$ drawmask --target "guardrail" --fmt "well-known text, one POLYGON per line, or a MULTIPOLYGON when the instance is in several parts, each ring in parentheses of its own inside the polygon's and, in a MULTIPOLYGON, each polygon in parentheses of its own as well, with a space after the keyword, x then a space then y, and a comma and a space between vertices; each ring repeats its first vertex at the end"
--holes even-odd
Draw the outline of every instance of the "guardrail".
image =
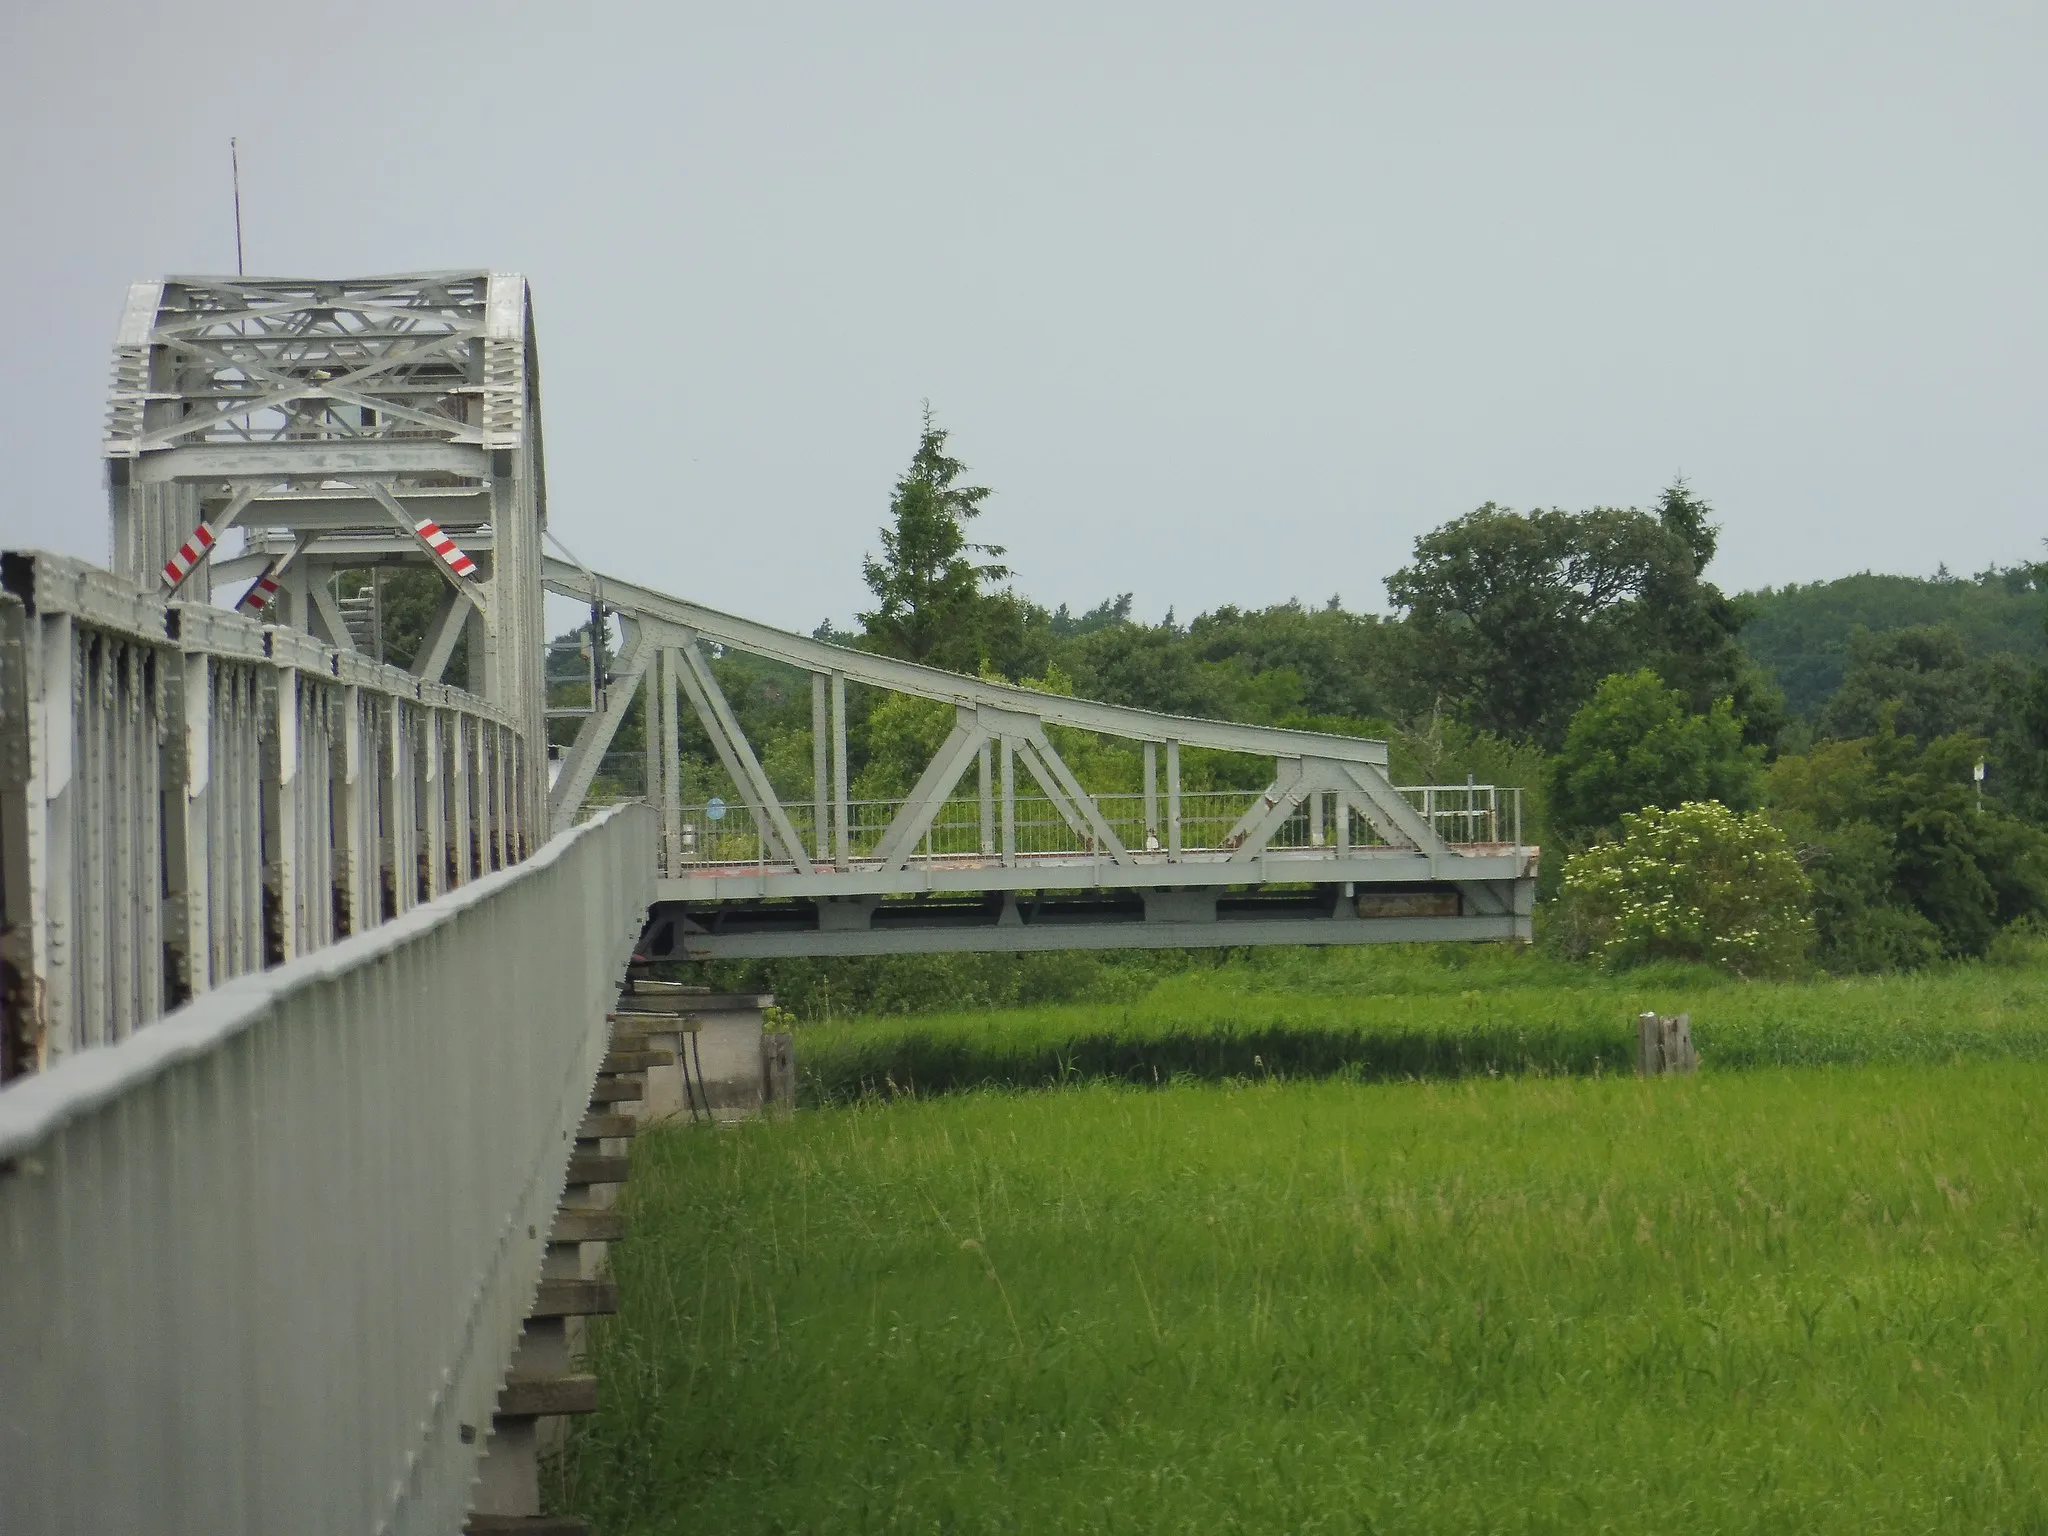
POLYGON ((198 1536, 390 1532, 442 1535, 460 1530, 501 1377, 531 1300, 571 1146, 605 1048, 605 1017, 653 891, 651 811, 629 805, 561 836, 528 859, 319 952, 224 985, 115 1047, 88 1052, 0 1092, 0 1522, 10 1536, 129 1531, 198 1536))
MULTIPOLYGON (((1189 791, 1170 802, 1134 793, 1093 795, 1089 800, 1125 847, 1172 862, 1213 860, 1233 852, 1229 839, 1253 791, 1189 791), (1169 850, 1161 834, 1176 819, 1180 829, 1179 849, 1169 850)), ((725 868, 790 869, 794 865, 778 859, 749 805, 722 800, 662 811, 660 870, 670 877, 725 868)), ((1471 784, 1394 787, 1449 850, 1519 847, 1522 834, 1520 787, 1471 784)), ((1309 795, 1277 826, 1265 843, 1267 851, 1334 858, 1393 846, 1364 814, 1329 795, 1309 795)), ((942 802, 907 861, 910 867, 1006 857, 993 804, 969 795, 942 802)), ((1014 795, 1011 857, 1028 860, 1093 857, 1099 850, 1045 796, 1014 795)), ((852 868, 872 862, 907 800, 850 801, 848 849, 852 868)), ((797 835, 825 867, 832 863, 818 836, 820 813, 814 805, 786 800, 783 807, 797 835)))
POLYGON ((537 834, 526 747, 511 718, 478 697, 201 603, 164 602, 112 574, 61 556, 0 554, 0 1050, 0 1080, 47 1068, 68 1053, 112 1044, 207 988, 384 922, 431 898, 525 857, 537 834))

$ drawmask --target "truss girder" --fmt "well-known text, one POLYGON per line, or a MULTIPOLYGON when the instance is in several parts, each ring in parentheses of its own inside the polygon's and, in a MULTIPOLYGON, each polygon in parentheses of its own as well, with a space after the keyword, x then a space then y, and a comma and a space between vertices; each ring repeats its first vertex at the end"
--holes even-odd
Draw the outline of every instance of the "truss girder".
POLYGON ((1522 921, 1494 898, 1499 871, 1481 872, 1472 855, 1500 845, 1496 812, 1475 843, 1470 809, 1443 811, 1445 790, 1395 790, 1384 742, 1199 719, 1060 696, 830 645, 543 556, 546 504, 534 324, 523 278, 473 269, 331 280, 176 277, 133 287, 116 340, 105 445, 116 566, 124 574, 161 586, 167 563, 184 599, 206 602, 214 580, 269 578, 267 619, 352 645, 331 585, 335 572, 425 564, 446 587, 413 675, 436 680, 463 643, 472 687, 538 744, 546 733, 544 589, 622 618, 629 643, 583 717, 551 788, 521 787, 557 830, 574 821, 637 694, 647 697, 647 794, 663 815, 658 857, 716 902, 740 871, 703 867, 737 858, 758 896, 868 900, 933 890, 942 873, 1008 893, 997 927, 1029 926, 1014 904, 1035 879, 1066 888, 1148 890, 1147 911, 1215 914, 1222 888, 1318 882, 1332 890, 1384 878, 1471 886, 1461 911, 1522 921), (863 807, 849 799, 848 685, 898 693, 948 706, 954 723, 904 799, 863 807), (806 673, 812 698, 809 784, 777 788, 706 656, 732 648, 806 673), (686 826, 677 732, 683 699, 752 821, 686 826), (1271 767, 1263 792, 1183 791, 1184 749, 1254 756, 1271 767), (1117 795, 1093 792, 1075 770, 1074 734, 1126 744, 1117 795), (1443 815, 1465 816, 1458 842, 1438 836, 1443 815), (1141 763, 1142 794, 1126 782, 1141 763))
MULTIPOLYGON (((518 274, 470 270, 337 279, 175 277, 133 285, 117 335, 105 439, 114 565, 123 575, 151 580, 197 526, 218 535, 243 518, 245 555, 272 529, 297 539, 396 534, 407 542, 397 562, 433 566, 474 614, 470 687, 514 715, 531 741, 545 740, 541 563, 545 494, 534 333, 527 284, 518 274), (489 527, 491 559, 467 576, 450 571, 414 531, 422 517, 464 532, 489 527)), ((308 577, 314 563, 329 575, 338 566, 322 554, 286 590, 278 620, 346 642, 308 577)), ((180 597, 206 601, 216 573, 248 574, 231 549, 219 548, 180 581, 180 597)), ((443 615, 424 672, 438 674, 465 626, 443 615)))
MULTIPOLYGON (((1315 733, 1191 719, 1081 700, 931 669, 805 639, 551 560, 545 577, 552 590, 601 602, 621 615, 641 644, 670 656, 710 746, 754 820, 759 868, 712 868, 727 857, 697 852, 698 839, 731 841, 706 825, 684 835, 673 775, 662 769, 668 867, 713 902, 774 893, 815 898, 839 891, 854 899, 935 891, 938 874, 989 890, 1026 890, 1034 881, 1075 886, 1204 890, 1306 881, 1349 887, 1360 880, 1477 881, 1465 912, 1499 915, 1485 882, 1502 878, 1502 869, 1474 863, 1473 832, 1457 847, 1438 834, 1427 790, 1419 809, 1384 773, 1385 745, 1315 733), (850 839, 843 698, 849 682, 950 704, 955 718, 903 799, 887 803, 888 823, 850 839), (808 796, 817 816, 808 847, 730 706, 703 649, 707 642, 806 669, 812 697, 811 783, 788 792, 808 796), (1191 746, 1259 755, 1274 765, 1270 784, 1237 800, 1229 832, 1185 837, 1180 749, 1191 746), (1118 833, 1136 814, 1129 806, 1114 814, 1081 780, 1055 742, 1056 728, 1123 740, 1142 749, 1142 795, 1144 846, 1118 833), (1029 784, 1070 835, 1061 850, 1019 846, 1019 782, 1029 784), (979 812, 979 837, 959 817, 963 806, 979 812)), ((584 780, 567 774, 552 805, 558 828, 574 819, 584 780)), ((1526 878, 1526 849, 1511 853, 1512 881, 1526 878)), ((1214 790, 1201 814, 1214 826, 1214 790)))

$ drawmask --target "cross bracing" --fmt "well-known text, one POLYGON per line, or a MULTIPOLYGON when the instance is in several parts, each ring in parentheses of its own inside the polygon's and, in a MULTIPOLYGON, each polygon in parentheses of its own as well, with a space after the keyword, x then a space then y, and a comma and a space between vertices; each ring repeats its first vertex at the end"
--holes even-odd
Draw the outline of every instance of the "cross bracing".
POLYGON ((380 560, 436 570, 448 589, 418 676, 437 683, 458 640, 468 634, 478 692, 517 716, 537 743, 544 728, 539 550, 546 519, 534 334, 525 281, 515 274, 462 271, 329 280, 181 276, 132 286, 116 340, 105 443, 114 569, 183 600, 207 600, 215 580, 268 578, 278 588, 270 617, 347 652, 355 640, 330 587, 335 548, 397 539, 380 560), (451 558, 441 546, 475 542, 488 529, 485 559, 451 558), (239 556, 224 542, 232 532, 244 542, 239 556), (326 556, 306 558, 324 540, 326 556))

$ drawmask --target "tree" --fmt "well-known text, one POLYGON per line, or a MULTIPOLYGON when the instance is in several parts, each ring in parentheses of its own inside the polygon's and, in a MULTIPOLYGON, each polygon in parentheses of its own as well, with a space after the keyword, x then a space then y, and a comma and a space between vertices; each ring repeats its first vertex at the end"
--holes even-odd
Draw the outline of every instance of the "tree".
POLYGON ((1659 959, 1698 960, 1747 976, 1786 972, 1801 964, 1812 941, 1809 882, 1781 833, 1762 813, 1741 814, 1711 800, 1623 815, 1623 838, 1576 854, 1565 866, 1562 885, 1565 925, 1577 945, 1615 969, 1659 959))
POLYGON ((1646 668, 1602 680, 1592 699, 1575 714, 1549 774, 1549 816, 1552 829, 1572 839, 1618 831, 1624 814, 1650 807, 1669 809, 1688 802, 1714 800, 1740 811, 1758 804, 1762 750, 1745 744, 1729 699, 1719 699, 1705 715, 1691 713, 1683 696, 1646 668))
POLYGON ((1414 561, 1388 579, 1388 590, 1413 635, 1412 679, 1471 723, 1503 735, 1535 738, 1554 748, 1599 679, 1631 663, 1650 665, 1704 714, 1717 698, 1731 697, 1755 740, 1775 733, 1776 713, 1769 682, 1749 667, 1735 639, 1743 615, 1700 575, 1716 546, 1708 508, 1680 482, 1667 489, 1656 512, 1602 507, 1576 513, 1552 509, 1519 513, 1490 503, 1417 539, 1414 561))
POLYGON ((1981 955, 2001 928, 2018 919, 2048 913, 2048 836, 2007 813, 1994 802, 1979 803, 1972 770, 1986 748, 1982 738, 1957 734, 1922 743, 1894 730, 1889 711, 1872 737, 1826 744, 1807 754, 1779 759, 1770 772, 1767 795, 1779 822, 1800 846, 1802 859, 1813 873, 1822 960, 1834 968, 1864 970, 1907 968, 1936 957, 1981 955))
POLYGON ((1197 617, 1188 628, 1187 639, 1203 662, 1236 664, 1253 676, 1284 667, 1300 676, 1303 689, 1301 707, 1317 715, 1364 717, 1392 714, 1389 678, 1397 669, 1399 644, 1395 627, 1372 615, 1351 613, 1333 603, 1314 610, 1294 601, 1261 609, 1241 610, 1229 605, 1197 617))
POLYGON ((858 614, 866 641, 879 652, 960 671, 975 672, 982 657, 985 610, 999 601, 999 594, 984 593, 984 586, 1007 579, 1010 570, 998 562, 1004 548, 970 542, 965 531, 991 493, 990 488, 959 483, 967 466, 946 452, 947 431, 937 427, 927 403, 919 444, 908 471, 897 481, 891 501, 891 521, 880 530, 882 556, 864 559, 862 576, 877 600, 875 610, 858 614))
POLYGON ((1876 634, 1859 628, 1851 637, 1846 670, 1840 687, 1820 712, 1820 728, 1823 735, 1844 740, 1876 734, 1888 708, 1896 731, 1924 741, 1959 733, 1989 735, 1998 723, 2001 699, 2022 681, 2020 664, 2010 656, 1973 657, 1961 633, 1948 624, 1909 627, 1876 634))
POLYGON ((2042 623, 2048 612, 2048 567, 2027 564, 2008 568, 1993 567, 1970 578, 1924 578, 1863 573, 1838 579, 1753 592, 1739 600, 1747 618, 1741 635, 1745 650, 1785 689, 1791 711, 1812 720, 1843 681, 1859 629, 1875 636, 1904 628, 1940 626, 1959 635, 1972 658, 2006 653, 2032 660, 2048 655, 2048 634, 2042 623))

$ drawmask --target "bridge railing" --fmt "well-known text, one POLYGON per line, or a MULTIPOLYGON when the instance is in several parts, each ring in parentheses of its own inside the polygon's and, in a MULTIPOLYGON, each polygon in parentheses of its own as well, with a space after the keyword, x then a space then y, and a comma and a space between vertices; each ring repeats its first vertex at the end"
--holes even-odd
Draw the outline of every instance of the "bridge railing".
MULTIPOLYGON (((1215 859, 1231 853, 1230 834, 1240 823, 1248 794, 1236 790, 1184 792, 1172 807, 1138 793, 1095 795, 1091 800, 1125 848, 1164 859, 1215 859), (1180 829, 1179 853, 1168 850, 1168 827, 1176 810, 1180 829)), ((751 807, 719 800, 662 811, 659 869, 671 877, 728 868, 785 869, 751 807)), ((1461 784, 1394 787, 1448 849, 1518 847, 1522 835, 1519 787, 1461 784)), ((1310 795, 1297 804, 1266 841, 1267 851, 1310 859, 1392 846, 1366 816, 1328 795, 1310 795)), ((993 792, 986 802, 976 795, 950 797, 936 811, 908 862, 914 866, 950 861, 981 861, 1005 856, 993 792)), ((1090 858, 1101 851, 1044 796, 1012 796, 1013 854, 1020 859, 1090 858)), ((873 861, 907 799, 849 801, 849 860, 854 866, 873 861)), ((800 802, 783 803, 794 831, 822 867, 832 867, 832 853, 819 845, 819 808, 800 802)))
POLYGON ((166 602, 111 574, 61 556, 0 554, 0 1080, 46 1068, 71 1052, 112 1044, 208 988, 363 931, 524 856, 537 840, 537 804, 522 736, 507 715, 472 695, 201 603, 166 602))
POLYGON ((376 928, 270 970, 235 978, 116 1046, 81 1054, 0 1092, 0 1523, 10 1536, 142 1531, 168 1536, 315 1536, 460 1531, 503 1372, 530 1304, 576 1131, 606 1046, 606 1015, 653 892, 650 812, 623 806, 552 841, 526 862, 483 877, 376 928))

